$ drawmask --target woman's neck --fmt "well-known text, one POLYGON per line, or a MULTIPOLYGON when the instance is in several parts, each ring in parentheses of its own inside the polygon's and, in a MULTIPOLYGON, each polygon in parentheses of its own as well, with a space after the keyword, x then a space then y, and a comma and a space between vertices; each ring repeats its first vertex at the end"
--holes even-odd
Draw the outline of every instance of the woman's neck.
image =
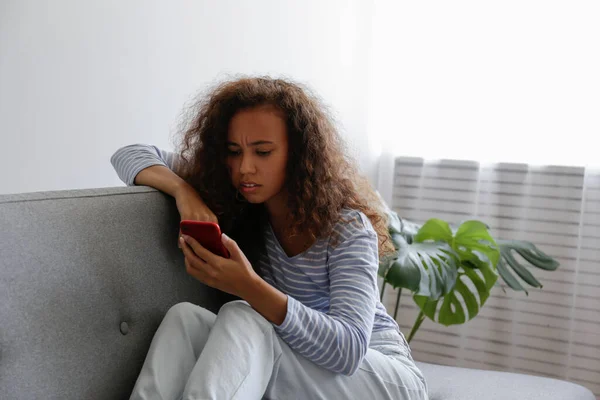
POLYGON ((289 220, 289 210, 287 204, 287 197, 282 191, 278 194, 265 203, 265 205, 270 222, 272 226, 278 230, 286 228, 286 224, 289 220))
POLYGON ((293 236, 289 236, 291 225, 290 212, 288 207, 287 197, 278 195, 265 204, 271 226, 280 245, 288 256, 292 257, 301 253, 311 247, 314 241, 308 233, 301 233, 293 236))

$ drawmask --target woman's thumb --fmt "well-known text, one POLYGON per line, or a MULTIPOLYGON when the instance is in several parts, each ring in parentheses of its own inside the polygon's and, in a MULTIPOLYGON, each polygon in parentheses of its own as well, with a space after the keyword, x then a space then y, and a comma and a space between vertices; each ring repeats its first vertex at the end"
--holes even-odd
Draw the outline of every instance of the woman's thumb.
POLYGON ((236 242, 230 238, 224 233, 222 233, 221 240, 222 238, 222 242, 225 247, 229 252, 232 259, 237 259, 239 258, 240 250, 236 242))

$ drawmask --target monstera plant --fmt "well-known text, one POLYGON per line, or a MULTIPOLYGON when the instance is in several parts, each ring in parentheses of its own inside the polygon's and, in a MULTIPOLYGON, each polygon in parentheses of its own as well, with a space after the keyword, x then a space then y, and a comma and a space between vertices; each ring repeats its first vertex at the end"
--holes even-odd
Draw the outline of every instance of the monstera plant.
POLYGON ((410 342, 426 317, 445 326, 464 323, 476 316, 488 298, 491 290, 500 276, 510 289, 528 292, 516 275, 528 285, 538 288, 543 287, 522 261, 515 257, 515 252, 531 266, 547 270, 554 270, 559 266, 558 262, 538 249, 531 242, 510 240, 495 240, 488 231, 488 227, 482 221, 472 220, 464 222, 457 227, 439 219, 430 219, 421 226, 399 218, 397 214, 388 208, 389 231, 397 253, 380 261, 379 274, 384 280, 381 295, 382 299, 386 284, 399 289, 394 318, 397 314, 401 290, 406 288, 412 292, 414 301, 420 310, 408 338, 410 342))

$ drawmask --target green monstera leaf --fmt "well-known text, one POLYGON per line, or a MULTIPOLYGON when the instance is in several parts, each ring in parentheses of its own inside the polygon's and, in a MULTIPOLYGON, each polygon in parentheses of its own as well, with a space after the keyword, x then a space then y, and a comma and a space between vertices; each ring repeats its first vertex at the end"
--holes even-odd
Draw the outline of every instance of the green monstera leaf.
POLYGON ((446 241, 459 255, 461 260, 470 262, 477 267, 492 263, 495 267, 500 256, 498 248, 494 240, 487 230, 487 226, 481 222, 473 220, 462 223, 454 233, 447 222, 437 219, 430 219, 420 229, 415 238, 415 242, 436 241, 446 241))
POLYGON ((473 220, 464 222, 460 225, 454 236, 452 247, 458 252, 462 260, 472 263, 475 267, 480 268, 490 264, 495 268, 500 257, 500 253, 497 245, 495 241, 489 233, 486 225, 480 221, 473 220))
POLYGON ((488 231, 486 225, 478 221, 467 221, 460 225, 454 233, 448 223, 438 219, 431 219, 424 224, 415 237, 416 242, 443 241, 449 243, 453 251, 458 255, 459 261, 456 268, 456 283, 450 292, 440 299, 418 293, 414 293, 414 300, 424 314, 431 319, 444 325, 461 324, 475 317, 489 296, 491 290, 498 278, 496 268, 500 255, 498 247, 488 231))
POLYGON ((494 285, 498 277, 497 273, 491 264, 485 265, 476 268, 466 263, 462 263, 458 270, 458 277, 455 285, 452 291, 441 299, 433 299, 426 296, 414 295, 414 300, 424 314, 432 320, 446 326, 464 323, 476 316, 490 295, 490 290, 494 285))
POLYGON ((380 264, 379 274, 384 277, 386 282, 391 284, 395 288, 406 288, 421 295, 436 299, 450 292, 456 282, 458 256, 446 242, 409 243, 401 233, 392 233, 391 237, 397 252, 396 257, 385 263, 380 264))
POLYGON ((525 291, 526 295, 528 292, 518 279, 511 273, 510 269, 517 274, 517 276, 532 287, 541 288, 542 284, 537 280, 524 264, 518 261, 514 255, 514 251, 518 254, 532 266, 542 269, 552 271, 556 270, 560 264, 556 260, 542 252, 533 244, 527 241, 505 240, 498 240, 497 242, 500 249, 501 257, 498 263, 497 268, 500 275, 506 284, 515 291, 525 291))

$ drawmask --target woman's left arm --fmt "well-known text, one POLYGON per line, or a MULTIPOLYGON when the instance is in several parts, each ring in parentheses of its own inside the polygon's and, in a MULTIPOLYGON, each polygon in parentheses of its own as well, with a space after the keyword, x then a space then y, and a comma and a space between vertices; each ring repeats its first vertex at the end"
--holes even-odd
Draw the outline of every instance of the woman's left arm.
POLYGON ((281 325, 275 325, 275 329, 291 348, 317 364, 329 370, 346 375, 351 375, 357 370, 367 351, 374 322, 376 303, 378 298, 377 277, 378 260, 377 237, 373 231, 353 232, 329 253, 330 305, 329 311, 325 313, 315 310, 288 295, 287 311, 285 319, 281 325))

